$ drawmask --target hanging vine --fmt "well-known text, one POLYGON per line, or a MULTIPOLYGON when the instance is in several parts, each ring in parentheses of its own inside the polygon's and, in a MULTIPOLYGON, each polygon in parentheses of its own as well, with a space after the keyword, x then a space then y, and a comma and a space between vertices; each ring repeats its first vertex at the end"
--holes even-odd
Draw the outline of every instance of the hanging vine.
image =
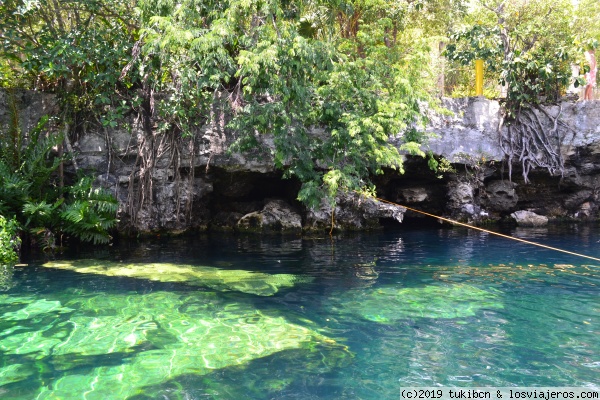
POLYGON ((138 130, 136 140, 137 154, 135 163, 129 177, 128 195, 126 211, 131 217, 131 228, 139 227, 141 213, 153 216, 158 212, 154 208, 155 193, 154 182, 156 178, 155 174, 158 168, 169 171, 173 174, 166 178, 172 180, 175 195, 174 199, 177 222, 183 214, 186 223, 191 220, 194 192, 193 194, 195 150, 195 134, 182 135, 176 125, 171 125, 166 129, 157 129, 152 125, 141 123, 147 128, 138 130), (184 167, 182 159, 182 151, 187 145, 189 161, 185 167, 189 170, 188 176, 183 176, 181 171, 184 167))

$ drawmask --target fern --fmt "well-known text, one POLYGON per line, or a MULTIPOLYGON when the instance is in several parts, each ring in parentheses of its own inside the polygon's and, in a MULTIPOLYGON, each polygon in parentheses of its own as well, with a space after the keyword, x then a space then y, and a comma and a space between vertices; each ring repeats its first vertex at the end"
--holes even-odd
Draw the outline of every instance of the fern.
POLYGON ((29 196, 31 189, 32 183, 26 180, 17 172, 13 170, 0 158, 0 202, 3 206, 3 210, 8 214, 16 215, 16 211, 24 202, 29 196))
MULTIPOLYGON (((109 231, 116 226, 118 202, 110 192, 100 188, 94 188, 91 177, 83 177, 73 185, 62 190, 53 185, 58 167, 64 158, 50 156, 54 147, 61 144, 63 137, 43 131, 47 117, 31 132, 27 135, 26 145, 18 149, 7 146, 0 146, 0 212, 5 215, 14 215, 19 230, 36 238, 35 242, 46 250, 55 249, 55 238, 64 233, 79 240, 96 244, 108 243, 111 238, 109 231)), ((4 136, 0 131, 0 140, 4 136)))
POLYGON ((116 218, 112 217, 104 217, 98 214, 94 208, 90 203, 83 201, 77 201, 65 207, 61 215, 65 222, 64 231, 76 237, 80 240, 86 242, 91 242, 95 244, 109 243, 111 237, 108 231, 116 224, 116 218))
MULTIPOLYGON (((35 203, 46 199, 48 193, 53 187, 48 183, 52 181, 52 177, 63 159, 58 157, 50 158, 51 150, 62 142, 62 136, 48 134, 43 131, 49 118, 44 117, 28 135, 28 139, 22 148, 14 148, 7 146, 0 147, 0 203, 3 203, 5 208, 14 215, 20 216, 24 204, 30 200, 35 203)), ((7 135, 0 133, 0 139, 7 135)), ((54 198, 48 201, 54 202, 54 198)))
POLYGON ((93 188, 91 178, 85 176, 76 184, 71 187, 70 192, 74 199, 72 203, 65 206, 61 214, 64 224, 64 231, 78 238, 79 240, 96 244, 104 244, 109 242, 111 238, 109 231, 115 227, 118 221, 116 217, 118 206, 117 200, 107 191, 101 188, 93 188))
POLYGON ((19 171, 25 181, 30 182, 32 189, 34 189, 37 195, 41 195, 47 188, 48 184, 58 167, 65 159, 60 157, 50 157, 51 150, 62 143, 63 139, 62 135, 58 134, 46 134, 42 136, 42 129, 46 122, 38 126, 32 133, 28 144, 23 151, 21 157, 22 163, 19 167, 19 171))
POLYGON ((32 225, 37 226, 47 226, 52 224, 52 220, 56 210, 57 210, 63 202, 63 199, 58 199, 54 204, 50 204, 43 200, 40 202, 27 202, 23 207, 23 214, 27 219, 24 225, 27 227, 32 225))

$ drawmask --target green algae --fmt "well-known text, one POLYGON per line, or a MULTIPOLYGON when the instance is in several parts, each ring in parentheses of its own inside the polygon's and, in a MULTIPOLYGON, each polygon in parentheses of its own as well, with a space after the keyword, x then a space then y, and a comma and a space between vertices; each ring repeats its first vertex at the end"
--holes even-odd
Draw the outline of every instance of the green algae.
MULTIPOLYGON (((1 297, 0 301, 19 308, 4 314, 0 319, 0 326, 7 328, 0 332, 0 349, 6 356, 17 355, 53 365, 55 370, 64 371, 63 376, 42 387, 36 399, 58 399, 71 398, 74 393, 89 399, 126 398, 144 393, 145 387, 161 384, 181 375, 205 375, 215 370, 233 367, 242 367, 251 361, 280 352, 293 349, 308 351, 318 345, 330 348, 336 359, 348 354, 341 345, 311 329, 289 322, 282 317, 267 315, 244 303, 232 303, 212 292, 199 292, 188 294, 173 292, 154 292, 146 294, 83 294, 73 300, 43 299, 32 297, 1 297), (25 316, 31 316, 35 310, 36 317, 46 313, 45 325, 36 325, 35 330, 15 324, 25 316)), ((0 368, 0 387, 30 378, 39 371, 14 363, 0 368)))
POLYGON ((385 286, 356 292, 352 291, 344 293, 335 300, 332 308, 334 312, 354 314, 372 322, 388 323, 404 319, 421 318, 443 318, 450 319, 474 316, 481 309, 495 308, 495 309, 504 307, 496 294, 465 284, 436 284, 427 286, 411 287, 385 286))
POLYGON ((311 282, 311 278, 289 274, 271 274, 241 270, 222 269, 214 267, 167 263, 120 263, 101 260, 78 260, 76 261, 53 261, 45 263, 43 267, 68 270, 84 274, 92 274, 117 277, 128 277, 163 282, 178 282, 193 286, 206 287, 223 291, 236 291, 263 296, 269 296, 278 292, 281 288, 292 287, 297 283, 311 282))

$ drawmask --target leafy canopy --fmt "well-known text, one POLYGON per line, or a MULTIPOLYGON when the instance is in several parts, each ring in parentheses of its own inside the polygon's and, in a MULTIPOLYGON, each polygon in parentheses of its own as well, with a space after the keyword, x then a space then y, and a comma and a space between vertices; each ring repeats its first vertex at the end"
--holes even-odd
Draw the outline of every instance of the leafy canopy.
POLYGON ((206 124, 221 131, 234 130, 238 136, 232 149, 250 151, 267 150, 288 177, 297 177, 303 184, 298 198, 313 207, 325 196, 332 200, 341 191, 372 188, 371 177, 387 168, 402 170, 403 153, 420 154, 420 135, 403 135, 404 131, 418 132, 424 123, 423 105, 431 101, 434 81, 430 68, 430 44, 432 35, 443 35, 454 17, 464 12, 463 0, 307 0, 295 2, 284 0, 228 0, 224 1, 172 0, 119 0, 112 2, 97 0, 7 0, 0 5, 1 66, 29 82, 31 87, 53 91, 60 96, 65 121, 73 130, 82 128, 82 121, 97 120, 106 127, 114 127, 130 111, 137 111, 150 129, 152 121, 159 121, 158 132, 175 131, 184 136, 195 136, 206 124), (273 146, 265 150, 260 137, 272 134, 273 146))
POLYGON ((72 124, 83 124, 83 119, 95 122, 98 117, 104 125, 116 126, 116 121, 139 102, 134 92, 127 92, 136 82, 120 79, 120 71, 129 63, 138 27, 131 19, 135 0, 117 0, 108 2, 100 0, 7 0, 0 3, 0 70, 6 70, 7 80, 0 80, 0 86, 22 87, 54 92, 60 100, 64 122, 72 124), (107 105, 113 106, 109 111, 107 105), (16 81, 11 83, 8 79, 16 81))
POLYGON ((271 151, 276 165, 290 177, 297 177, 303 184, 298 198, 311 206, 318 205, 323 195, 331 199, 341 190, 363 189, 370 185, 370 177, 381 172, 384 167, 402 169, 402 156, 397 146, 390 144, 390 138, 398 136, 401 151, 423 155, 418 144, 401 138, 402 131, 423 124, 422 102, 429 101, 428 47, 419 30, 422 25, 434 26, 439 16, 432 5, 443 2, 368 0, 346 1, 307 1, 303 2, 236 0, 222 2, 172 1, 144 1, 139 2, 144 73, 151 76, 154 90, 165 94, 156 103, 156 108, 166 121, 184 133, 192 133, 201 122, 215 122, 215 103, 228 118, 229 124, 219 121, 222 129, 234 129, 239 136, 233 148, 239 150, 255 150, 264 134, 273 135, 274 146, 271 151), (409 17, 418 23, 409 29, 409 17))
POLYGON ((507 87, 507 111, 513 115, 523 104, 537 104, 543 99, 554 100, 560 97, 570 82, 571 74, 570 64, 575 57, 573 44, 574 38, 570 24, 573 14, 573 7, 569 0, 542 0, 534 2, 522 0, 478 0, 472 14, 477 16, 451 34, 451 42, 446 49, 446 55, 450 60, 469 65, 474 59, 485 59, 487 70, 499 77, 499 83, 507 87))

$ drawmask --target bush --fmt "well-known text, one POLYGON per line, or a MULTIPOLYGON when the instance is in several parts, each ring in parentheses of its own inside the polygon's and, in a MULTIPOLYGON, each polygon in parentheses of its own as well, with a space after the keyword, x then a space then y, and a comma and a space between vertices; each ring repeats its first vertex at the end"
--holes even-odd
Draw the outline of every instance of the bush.
POLYGON ((4 216, 0 215, 0 266, 4 266, 12 264, 18 261, 18 252, 20 245, 20 239, 18 236, 18 225, 15 219, 7 220, 4 216))
POLYGON ((62 186, 57 167, 66 159, 52 155, 52 148, 62 145, 62 136, 44 130, 46 118, 31 132, 24 136, 18 131, 0 133, 0 142, 10 143, 11 135, 19 135, 18 140, 11 141, 24 144, 19 146, 0 146, 0 214, 15 216, 12 227, 33 239, 46 251, 55 247, 55 238, 64 235, 86 242, 97 244, 108 243, 111 238, 109 232, 117 223, 116 214, 118 203, 114 196, 103 189, 93 187, 93 180, 89 177, 78 177, 74 184, 62 186))

